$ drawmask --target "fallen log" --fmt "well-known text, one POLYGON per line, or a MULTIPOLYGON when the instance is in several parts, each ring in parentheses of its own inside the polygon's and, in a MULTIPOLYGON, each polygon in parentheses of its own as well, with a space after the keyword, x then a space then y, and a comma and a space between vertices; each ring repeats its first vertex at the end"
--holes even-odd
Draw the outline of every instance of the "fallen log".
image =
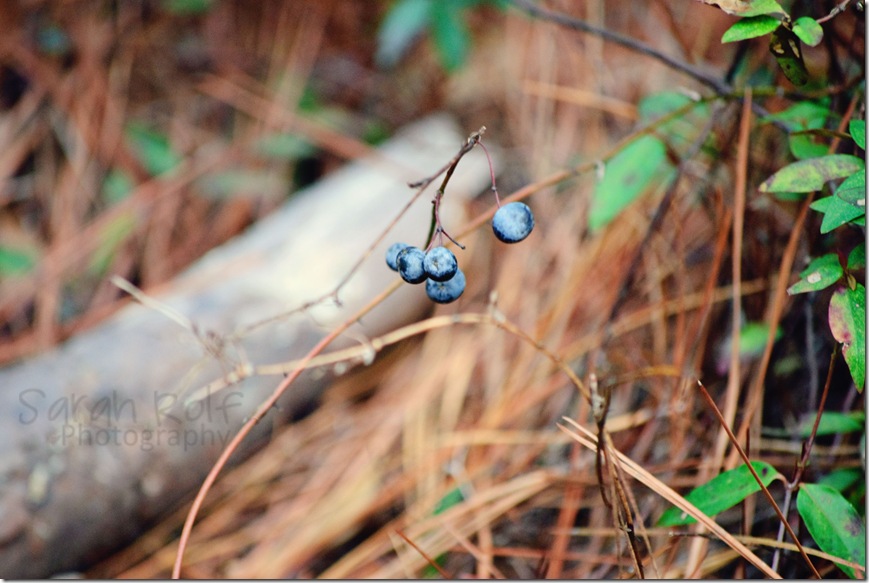
MULTIPOLYGON (((338 323, 351 316, 398 277, 382 261, 387 247, 396 240, 422 245, 428 232, 434 187, 422 195, 339 290, 340 306, 328 299, 295 314, 273 318, 333 291, 414 194, 406 182, 430 175, 456 154, 466 136, 447 116, 433 116, 404 129, 369 158, 357 160, 293 196, 285 206, 222 247, 214 250, 160 291, 149 290, 147 305, 133 302, 102 324, 52 351, 0 371, 0 578, 43 578, 64 571, 81 569, 127 542, 178 504, 189 499, 233 434, 278 383, 281 377, 250 376, 202 398, 202 387, 261 364, 288 361, 301 356, 338 323), (268 324, 234 334, 265 319, 268 324)), ((231 459, 236 464, 258 448, 274 429, 310 406, 331 380, 323 371, 308 371, 296 382, 231 459)), ((416 320, 433 307, 421 286, 404 285, 364 318, 345 346, 416 320)), ((464 158, 450 182, 441 217, 456 228, 463 220, 463 201, 485 188, 490 178, 484 154, 476 150, 464 158)))

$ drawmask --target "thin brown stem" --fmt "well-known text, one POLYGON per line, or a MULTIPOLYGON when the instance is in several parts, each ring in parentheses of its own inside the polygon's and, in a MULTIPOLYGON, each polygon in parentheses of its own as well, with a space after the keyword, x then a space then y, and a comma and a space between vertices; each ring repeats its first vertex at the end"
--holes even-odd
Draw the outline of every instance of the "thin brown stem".
POLYGON ((470 135, 455 156, 444 166, 434 174, 421 180, 408 184, 412 188, 418 188, 418 195, 440 175, 445 173, 444 178, 433 200, 432 220, 425 246, 426 251, 432 248, 436 239, 441 242, 442 234, 464 251, 464 246, 446 232, 440 220, 440 203, 445 193, 446 187, 460 160, 477 145, 481 143, 482 136, 486 129, 483 125, 478 131, 470 135))
POLYGON ((595 35, 603 39, 656 59, 667 66, 688 76, 711 88, 719 95, 724 95, 732 92, 732 88, 725 82, 690 64, 683 62, 633 38, 602 28, 597 27, 585 21, 571 17, 565 14, 549 10, 541 7, 531 0, 512 0, 512 4, 533 17, 552 22, 564 27, 595 35))
POLYGON ((443 578, 448 580, 453 578, 450 574, 443 570, 443 568, 438 565, 436 560, 426 553, 415 543, 401 531, 399 530, 394 532, 422 556, 429 564, 429 566, 433 567, 443 578))
POLYGON ((836 5, 827 16, 821 18, 817 20, 817 23, 820 24, 824 23, 830 20, 836 16, 840 13, 844 12, 851 0, 844 0, 836 5))
MULTIPOLYGON (((836 344, 831 355, 827 376, 810 436, 804 446, 800 459, 797 463, 793 478, 786 486, 786 496, 783 511, 785 515, 789 513, 793 492, 799 487, 812 450, 831 384, 833 371, 838 353, 838 344, 836 344)), ((772 567, 776 570, 782 549, 777 548, 773 556, 772 567)), ((783 525, 780 525, 776 541, 783 541, 783 525)))
POLYGON ((790 526, 787 520, 772 495, 764 484, 751 464, 749 458, 735 436, 709 393, 703 384, 698 379, 698 385, 704 398, 721 426, 726 432, 736 450, 757 482, 782 524, 790 535, 802 556, 816 578, 820 579, 821 577, 799 540, 796 534, 790 526))
POLYGON ((495 196, 497 206, 500 208, 501 204, 499 194, 497 189, 494 168, 490 154, 488 150, 481 140, 478 143, 484 152, 486 156, 488 163, 490 171, 490 175, 492 184, 491 189, 495 196))
MULTIPOLYGON (((432 175, 414 182, 408 183, 408 187, 416 189, 424 189, 441 175, 457 165, 458 161, 466 154, 471 151, 476 144, 481 140, 482 136, 486 129, 484 125, 476 132, 470 135, 457 154, 448 162, 432 175)), ((442 187, 445 187, 445 181, 442 187)))

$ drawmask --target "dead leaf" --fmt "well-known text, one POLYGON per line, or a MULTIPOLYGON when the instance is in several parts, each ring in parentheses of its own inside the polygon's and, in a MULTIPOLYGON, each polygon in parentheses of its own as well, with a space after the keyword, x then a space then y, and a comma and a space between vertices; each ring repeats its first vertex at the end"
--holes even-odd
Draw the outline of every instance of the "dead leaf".
POLYGON ((716 6, 728 14, 736 15, 740 15, 747 11, 751 8, 751 3, 744 0, 698 0, 706 4, 716 6))

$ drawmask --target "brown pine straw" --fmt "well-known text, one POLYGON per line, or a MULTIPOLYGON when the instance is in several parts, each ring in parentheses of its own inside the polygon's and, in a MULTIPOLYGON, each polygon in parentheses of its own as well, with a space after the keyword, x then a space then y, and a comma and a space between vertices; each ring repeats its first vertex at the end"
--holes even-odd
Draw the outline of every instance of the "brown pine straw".
MULTIPOLYGON (((732 217, 732 276, 731 323, 731 348, 727 384, 724 399, 723 423, 728 427, 732 426, 736 416, 741 384, 740 349, 739 341, 743 315, 741 294, 743 253, 742 248, 748 174, 748 160, 752 114, 752 95, 751 88, 747 87, 744 94, 739 130, 735 168, 735 184, 732 217)), ((728 442, 728 433, 722 428, 718 434, 712 454, 710 465, 700 470, 698 478, 702 482, 708 480, 721 464, 728 442)), ((691 543, 685 572, 692 573, 698 569, 708 548, 706 539, 698 538, 691 543)))
MULTIPOLYGON (((179 578, 183 553, 192 530, 193 523, 207 493, 230 456, 253 427, 272 406, 304 369, 304 364, 321 353, 324 348, 353 325, 362 315, 375 307, 397 287, 397 283, 385 290, 358 314, 335 329, 320 342, 303 359, 303 364, 291 372, 276 388, 270 397, 258 408, 257 412, 232 439, 216 462, 203 483, 195 499, 185 522, 172 572, 172 578, 179 578)), ((569 177, 577 175, 593 168, 595 164, 587 164, 569 171, 559 171, 542 180, 521 189, 505 199, 505 203, 522 199, 548 186, 562 182, 569 177)), ((490 218, 495 209, 491 208, 487 213, 483 213, 465 229, 460 232, 459 236, 465 235, 481 224, 482 220, 490 218)), ((623 142, 636 139, 673 116, 675 112, 658 120, 649 127, 634 134, 623 142)), ((607 157, 614 155, 619 149, 613 148, 607 157)))
MULTIPOLYGON (((782 578, 746 546, 736 538, 725 530, 711 518, 685 499, 638 464, 620 452, 616 453, 624 471, 660 495, 672 504, 705 526, 723 542, 733 549, 767 576, 774 579, 782 578)), ((594 434, 571 419, 564 417, 564 421, 578 431, 573 431, 564 426, 558 425, 562 430, 588 449, 595 450, 597 446, 597 440, 594 434)))
MULTIPOLYGON (((465 325, 491 324, 522 338, 533 345, 571 378, 579 391, 589 398, 582 384, 564 364, 560 358, 505 320, 495 307, 489 314, 462 314, 433 318, 408 326, 372 340, 364 346, 339 351, 333 354, 324 355, 317 360, 317 354, 354 322, 378 304, 398 286, 396 281, 357 314, 327 336, 304 359, 256 371, 261 374, 278 372, 292 369, 292 373, 278 386, 272 396, 262 404, 255 415, 250 419, 229 444, 204 483, 188 515, 188 519, 182 532, 181 542, 173 571, 174 579, 180 575, 180 561, 186 541, 192 529, 192 518, 196 516, 204 498, 227 459, 247 433, 271 407, 283 391, 306 368, 331 364, 360 357, 372 350, 379 352, 387 346, 436 329, 460 324, 465 325)), ((658 368, 653 374, 667 374, 666 370, 658 368)), ((628 316, 627 320, 636 320, 636 316, 628 316)), ((679 373, 674 370, 668 373, 675 376, 679 373)))
POLYGON ((231 455, 255 426, 275 404, 280 397, 295 379, 304 371, 306 362, 321 352, 327 346, 394 291, 398 288, 399 281, 374 298, 355 315, 334 329, 312 348, 299 366, 281 382, 250 418, 233 437, 215 463, 204 481, 194 500, 183 527, 176 559, 172 571, 172 579, 180 579, 180 574, 184 550, 191 533, 194 521, 203 502, 208 492, 231 455))
MULTIPOLYGON (((498 317, 488 314, 483 315, 464 314, 453 316, 444 316, 427 320, 404 328, 388 334, 383 337, 371 340, 368 345, 340 351, 334 354, 325 355, 318 361, 305 362, 301 361, 279 365, 275 370, 286 370, 291 366, 299 371, 308 366, 321 366, 325 364, 338 362, 361 356, 368 350, 373 349, 378 352, 385 347, 415 335, 421 334, 442 327, 458 324, 479 324, 484 323, 508 326, 504 321, 499 323, 498 317)), ((630 315, 624 320, 638 322, 642 322, 642 318, 638 319, 635 315, 630 315)), ((722 290, 717 295, 722 300, 727 297, 726 290, 722 290)), ((376 298, 374 303, 378 303, 381 298, 376 298)), ((557 356, 550 356, 558 362, 557 356)), ((520 333, 515 329, 513 333, 520 333)), ((366 310, 371 308, 370 304, 366 310)), ((543 349, 539 345, 538 349, 543 349)))

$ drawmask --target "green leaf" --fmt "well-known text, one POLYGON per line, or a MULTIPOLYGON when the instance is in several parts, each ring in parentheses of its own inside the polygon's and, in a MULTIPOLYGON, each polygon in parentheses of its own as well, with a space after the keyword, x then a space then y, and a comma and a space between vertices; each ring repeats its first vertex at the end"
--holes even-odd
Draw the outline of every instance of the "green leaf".
POLYGON ((828 99, 823 102, 801 101, 780 112, 765 116, 761 121, 766 123, 777 122, 784 125, 790 133, 789 138, 790 149, 795 158, 800 159, 819 157, 825 155, 828 150, 828 144, 818 141, 826 136, 821 133, 808 131, 823 129, 830 114, 828 99))
POLYGON ((789 355, 780 357, 774 360, 773 371, 775 376, 784 376, 796 373, 803 370, 805 365, 803 359, 794 353, 789 355))
POLYGON ((803 16, 794 21, 792 27, 793 33, 806 44, 812 47, 817 46, 821 41, 823 37, 823 30, 816 20, 807 16, 803 16))
POLYGON ((864 387, 866 370, 865 359, 866 333, 865 334, 866 292, 864 286, 858 283, 853 290, 843 287, 835 291, 831 299, 828 314, 830 329, 835 339, 842 344, 842 353, 849 368, 857 390, 861 393, 864 387))
POLYGON ((4 245, 0 245, 0 277, 11 277, 24 275, 33 269, 36 264, 36 254, 31 250, 4 245))
POLYGON ((857 145, 862 149, 866 150, 866 141, 865 137, 866 133, 866 124, 865 120, 852 120, 849 125, 849 132, 857 145))
POLYGON ((665 145, 659 140, 651 136, 643 136, 627 146, 610 159, 606 164, 603 179, 595 185, 589 216, 589 225, 592 230, 600 229, 611 221, 625 208, 654 184, 668 184, 673 176, 674 170, 667 160, 665 145))
POLYGON ((798 134, 793 133, 789 135, 788 142, 789 148, 792 155, 799 160, 814 158, 825 155, 829 150, 828 144, 820 142, 816 139, 820 134, 807 132, 798 134))
POLYGON ((775 14, 786 15, 786 12, 776 0, 748 0, 751 6, 750 9, 742 13, 742 16, 747 17, 762 14, 775 14))
POLYGON ((841 265, 837 254, 832 253, 813 259, 807 268, 801 272, 799 281, 792 285, 787 291, 789 295, 821 290, 837 282, 843 274, 843 269, 841 265))
POLYGON ((781 169, 761 184, 759 188, 763 192, 809 192, 821 190, 827 181, 846 177, 864 168, 863 160, 855 156, 843 154, 835 154, 827 156, 797 161, 781 169))
MULTIPOLYGON (((739 350, 740 356, 745 357, 756 356, 761 354, 765 348, 769 331, 769 326, 764 322, 748 322, 740 329, 739 342, 739 350)), ((775 339, 778 340, 782 334, 780 329, 777 329, 775 339)))
POLYGON ((126 135, 135 154, 138 159, 152 176, 157 176, 172 169, 181 162, 181 157, 175 153, 170 144, 168 138, 164 135, 151 130, 139 123, 132 123, 127 128, 126 135))
POLYGON ((305 85, 298 102, 298 109, 303 112, 314 114, 318 113, 323 107, 323 105, 315 89, 310 85, 305 85))
POLYGON ((770 33, 780 26, 781 23, 779 19, 766 15, 760 15, 756 16, 743 18, 731 26, 723 35, 721 39, 721 43, 726 43, 744 40, 759 37, 770 33))
POLYGON ((211 9, 214 4, 214 0, 162 0, 162 5, 163 9, 177 15, 194 15, 206 13, 211 9))
POLYGON ((313 154, 315 150, 314 146, 307 140, 295 134, 287 133, 273 133, 265 136, 258 140, 255 147, 258 153, 267 157, 277 159, 290 161, 299 159, 313 154))
POLYGON ((121 169, 113 168, 105 177, 102 188, 102 198, 110 204, 116 203, 126 198, 135 186, 133 180, 127 172, 121 169))
MULTIPOLYGON (((854 562, 865 566, 865 551, 866 539, 865 524, 853 506, 836 490, 828 486, 807 483, 801 485, 797 497, 797 509, 813 539, 821 550, 834 556, 854 562)), ((839 566, 850 578, 857 578, 857 574, 849 567, 839 566)))
MULTIPOLYGON (((822 414, 816 435, 830 435, 851 433, 864 431, 866 427, 865 422, 865 414, 861 412, 850 413, 830 412, 825 411, 822 414)), ((798 432, 799 436, 805 438, 810 437, 815 419, 814 414, 811 417, 806 419, 799 425, 798 432)))
POLYGON ((791 153, 798 159, 816 158, 825 156, 829 150, 829 140, 844 137, 837 132, 821 128, 792 131, 788 136, 791 153))
POLYGON ((196 181, 205 196, 218 199, 247 197, 252 198, 278 199, 286 195, 287 186, 276 173, 267 169, 244 169, 234 168, 208 174, 196 181))
POLYGON ((840 468, 829 473, 821 477, 818 481, 819 485, 829 486, 840 492, 843 492, 856 484, 864 480, 863 472, 859 469, 855 468, 840 468))
POLYGON ((810 206, 811 209, 824 213, 824 218, 820 230, 823 235, 842 225, 852 222, 856 224, 859 219, 865 215, 864 210, 848 203, 836 196, 829 196, 814 201, 810 206))
POLYGON ((854 248, 848 256, 847 267, 849 271, 857 271, 865 269, 866 265, 866 257, 865 246, 861 244, 854 248))
POLYGON ((796 86, 802 86, 807 83, 809 76, 802 55, 800 41, 794 33, 783 26, 779 26, 771 35, 769 49, 775 58, 780 68, 787 78, 796 86))
POLYGON ((437 504, 432 514, 437 515, 462 502, 464 498, 460 488, 456 487, 447 493, 437 504))
POLYGON ((378 66, 386 68, 394 66, 404 55, 409 48, 430 22, 432 0, 400 0, 393 4, 380 26, 377 33, 377 45, 375 59, 378 66))
POLYGON ((88 266, 88 271, 93 274, 102 275, 108 270, 117 251, 136 227, 136 219, 133 213, 128 212, 118 216, 104 226, 99 233, 99 244, 91 256, 88 266))
POLYGON ((373 119, 366 121, 362 137, 364 142, 370 145, 379 145, 388 139, 391 134, 389 127, 381 121, 373 119))
POLYGON ((835 191, 836 196, 852 205, 856 206, 865 210, 866 184, 866 174, 865 170, 860 170, 844 180, 835 191))
MULTIPOLYGON (((442 499, 437 504, 433 512, 434 515, 438 515, 464 501, 464 497, 459 487, 455 487, 444 495, 442 499)), ((423 579, 431 579, 440 578, 439 572, 430 563, 423 569, 422 576, 423 579)), ((440 566, 444 565, 446 561, 446 555, 442 554, 435 558, 435 563, 440 566)))
POLYGON ((763 123, 769 123, 774 121, 783 123, 789 131, 797 131, 807 129, 816 129, 824 127, 826 121, 830 115, 829 103, 809 101, 800 101, 782 111, 764 116, 760 121, 763 123))
POLYGON ((453 72, 463 66, 469 53, 471 41, 469 32, 464 19, 463 12, 456 1, 440 0, 433 5, 431 30, 437 51, 440 57, 441 64, 447 72, 453 72))
POLYGON ((696 103, 694 99, 681 92, 673 91, 663 91, 649 94, 641 99, 637 107, 639 118, 641 122, 649 123, 675 111, 691 103, 696 103))
MULTIPOLYGON (((693 489, 685 498, 706 514, 711 516, 717 514, 738 504, 751 495, 762 490, 745 464, 720 474, 705 484, 693 489)), ((664 512, 656 525, 666 527, 693 524, 696 520, 684 513, 680 509, 673 507, 664 512)), ((754 461, 750 463, 765 486, 769 486, 772 482, 780 476, 770 464, 760 461, 754 461)))
POLYGON ((57 25, 49 24, 45 24, 36 31, 36 41, 40 51, 55 57, 63 57, 69 54, 73 47, 73 43, 65 30, 57 25))
POLYGON ((638 105, 638 112, 640 120, 645 125, 650 125, 665 116, 682 109, 682 113, 662 123, 657 123, 655 129, 655 135, 666 140, 677 155, 681 155, 687 151, 697 138, 708 120, 710 113, 708 103, 697 101, 682 93, 665 91, 651 94, 641 99, 638 105))
POLYGON ((786 201, 801 201, 805 199, 805 193, 798 193, 788 192, 778 192, 774 193, 774 197, 779 200, 786 201))

